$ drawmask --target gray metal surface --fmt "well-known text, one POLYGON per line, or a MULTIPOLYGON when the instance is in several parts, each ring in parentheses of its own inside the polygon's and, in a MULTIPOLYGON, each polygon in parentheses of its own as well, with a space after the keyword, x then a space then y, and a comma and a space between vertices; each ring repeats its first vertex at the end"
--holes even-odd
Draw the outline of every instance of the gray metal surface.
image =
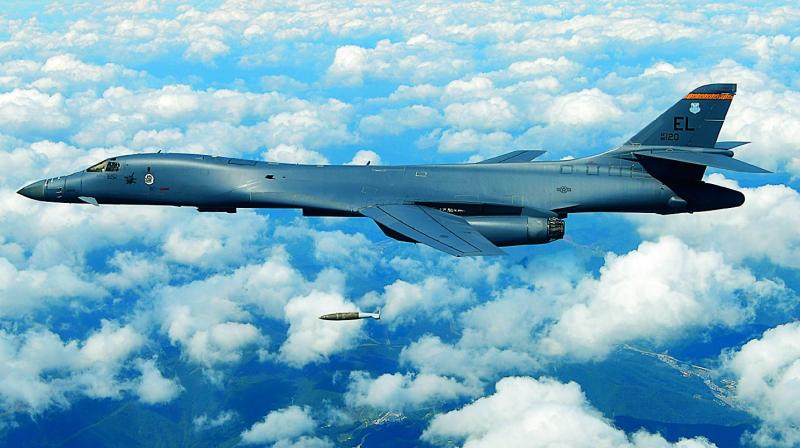
POLYGON ((20 194, 35 200, 99 205, 116 204, 147 204, 196 207, 203 212, 234 212, 238 208, 298 208, 307 216, 367 216, 375 220, 387 235, 402 241, 421 242, 454 255, 495 255, 504 253, 495 246, 545 243, 563 236, 563 220, 571 212, 633 212, 666 214, 701 211, 740 206, 745 198, 737 191, 704 183, 701 179, 707 165, 753 171, 761 169, 732 158, 734 145, 715 141, 736 86, 732 84, 710 84, 693 91, 622 146, 599 155, 566 161, 530 161, 542 154, 538 151, 517 151, 474 164, 383 166, 354 166, 292 165, 203 155, 162 153, 127 155, 109 159, 76 174, 38 181, 19 190, 20 194))

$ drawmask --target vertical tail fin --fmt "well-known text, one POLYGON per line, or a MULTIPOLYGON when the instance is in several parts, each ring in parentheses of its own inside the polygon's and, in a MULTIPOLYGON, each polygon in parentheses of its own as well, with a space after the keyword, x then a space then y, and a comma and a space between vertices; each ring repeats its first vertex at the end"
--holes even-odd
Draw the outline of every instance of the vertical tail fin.
POLYGON ((736 84, 709 84, 697 88, 683 98, 629 140, 627 144, 639 144, 645 146, 677 146, 713 148, 715 144, 732 100, 736 92, 736 84))

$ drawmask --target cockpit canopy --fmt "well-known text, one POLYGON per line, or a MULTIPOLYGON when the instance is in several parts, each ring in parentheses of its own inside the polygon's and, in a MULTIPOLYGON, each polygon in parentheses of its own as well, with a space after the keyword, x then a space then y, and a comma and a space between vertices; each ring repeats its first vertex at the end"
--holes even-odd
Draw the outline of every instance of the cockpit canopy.
POLYGON ((120 163, 116 162, 114 158, 108 159, 97 164, 92 166, 85 171, 89 172, 114 172, 119 171, 120 163))

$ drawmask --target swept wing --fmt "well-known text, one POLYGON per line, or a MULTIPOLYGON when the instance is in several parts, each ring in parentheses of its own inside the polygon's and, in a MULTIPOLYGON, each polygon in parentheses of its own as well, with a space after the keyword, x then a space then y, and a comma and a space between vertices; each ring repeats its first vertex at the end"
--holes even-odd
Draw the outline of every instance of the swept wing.
POLYGON ((504 255, 505 253, 473 228, 464 218, 429 207, 409 204, 372 205, 359 211, 364 215, 371 218, 380 224, 412 240, 456 256, 471 256, 504 255))

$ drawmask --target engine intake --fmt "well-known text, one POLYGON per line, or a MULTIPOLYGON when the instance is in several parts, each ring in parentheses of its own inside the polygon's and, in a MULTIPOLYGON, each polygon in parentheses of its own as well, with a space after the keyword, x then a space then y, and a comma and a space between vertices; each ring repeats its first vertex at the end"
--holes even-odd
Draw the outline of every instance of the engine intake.
POLYGON ((498 246, 505 246, 535 244, 542 244, 563 238, 565 230, 564 220, 557 218, 540 218, 524 216, 469 216, 465 218, 479 233, 498 246))

